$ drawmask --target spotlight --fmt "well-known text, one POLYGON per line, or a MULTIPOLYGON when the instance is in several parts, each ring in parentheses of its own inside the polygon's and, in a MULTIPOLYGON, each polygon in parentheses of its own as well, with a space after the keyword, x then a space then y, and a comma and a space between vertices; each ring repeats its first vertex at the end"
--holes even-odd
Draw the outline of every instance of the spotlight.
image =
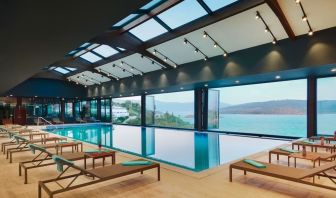
POLYGON ((313 35, 313 31, 311 30, 309 30, 308 35, 311 36, 313 35))
POLYGON ((204 60, 207 61, 209 59, 206 57, 204 57, 204 60))
POLYGON ((69 83, 71 80, 72 79, 68 79, 69 83))
POLYGON ((187 39, 184 39, 184 44, 187 44, 188 43, 187 39))
POLYGON ((305 14, 302 18, 303 21, 307 21, 307 16, 305 14))
POLYGON ((149 92, 144 92, 146 94, 149 92))
POLYGON ((257 19, 261 18, 259 16, 259 14, 256 14, 255 18, 257 19))
POLYGON ((144 55, 141 55, 141 58, 144 58, 144 55))
POLYGON ((152 64, 155 64, 154 60, 153 62, 152 60, 152 64))
POLYGON ((272 42, 272 44, 276 44, 276 40, 274 39, 272 42))
POLYGON ((87 86, 88 85, 83 86, 86 88, 87 86))
POLYGON ((282 77, 278 75, 274 77, 277 79, 280 79, 282 77))
POLYGON ((336 68, 332 68, 334 69, 331 69, 331 72, 336 72, 336 68))
POLYGON ((135 70, 133 69, 135 68, 131 67, 131 71, 135 70))
POLYGON ((214 43, 214 46, 212 47, 217 48, 217 43, 214 43))
POLYGON ((115 67, 117 65, 113 64, 112 67, 115 67))
POLYGON ((164 59, 164 60, 166 63, 168 59, 167 58, 166 56, 164 59))
POLYGON ((164 92, 163 88, 161 91, 162 92, 164 92))
POLYGON ((111 77, 111 73, 108 73, 108 76, 111 77))
POLYGON ((77 85, 80 83, 76 82, 77 85))
POLYGON ((175 68, 177 68, 177 65, 175 64, 172 66, 175 68))
POLYGON ((266 27, 264 31, 266 32, 264 33, 266 33, 270 30, 266 27))
POLYGON ((143 76, 143 73, 140 73, 141 76, 143 76))
POLYGON ((227 57, 227 53, 224 53, 223 56, 226 57, 227 57))
POLYGON ((199 51, 196 47, 194 51, 196 53, 199 51))
POLYGON ((153 52, 154 56, 156 54, 156 50, 154 50, 153 52))
POLYGON ((182 90, 185 88, 181 87, 179 88, 182 90))
POLYGON ((115 79, 118 81, 119 81, 119 78, 115 79))
POLYGON ((300 0, 295 0, 296 3, 300 3, 300 0))
POLYGON ((127 70, 124 69, 121 71, 125 72, 127 70))
POLYGON ((241 82, 238 80, 236 80, 235 83, 238 84, 241 82))
POLYGON ((204 84, 205 87, 208 87, 208 84, 204 84))
POLYGON ((207 38, 208 36, 206 32, 204 30, 203 37, 203 38, 207 38))
POLYGON ((125 62, 121 61, 121 65, 125 64, 123 63, 125 62))

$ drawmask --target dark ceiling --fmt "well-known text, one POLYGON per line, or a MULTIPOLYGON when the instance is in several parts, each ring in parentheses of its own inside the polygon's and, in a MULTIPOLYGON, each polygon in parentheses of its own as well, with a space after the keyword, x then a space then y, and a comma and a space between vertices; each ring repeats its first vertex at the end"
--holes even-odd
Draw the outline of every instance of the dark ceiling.
POLYGON ((150 0, 101 0, 97 1, 87 0, 57 0, 53 1, 37 0, 32 1, 26 0, 0 0, 0 25, 1 29, 0 34, 1 43, 0 52, 0 66, 1 70, 0 77, 0 94, 1 94, 34 75, 44 67, 53 63, 53 61, 61 59, 67 53, 97 35, 105 31, 110 27, 133 11, 138 9, 150 0))

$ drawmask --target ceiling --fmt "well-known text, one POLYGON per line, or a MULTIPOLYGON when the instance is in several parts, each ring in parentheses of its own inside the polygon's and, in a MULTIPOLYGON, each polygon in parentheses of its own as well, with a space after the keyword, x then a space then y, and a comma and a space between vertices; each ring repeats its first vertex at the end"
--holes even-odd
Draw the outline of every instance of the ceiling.
POLYGON ((0 24, 1 28, 0 35, 0 42, 2 46, 0 49, 0 60, 1 70, 0 77, 1 81, 0 86, 0 94, 38 73, 44 67, 52 64, 74 48, 89 40, 95 36, 105 31, 115 23, 148 2, 148 0, 100 0, 99 2, 86 0, 78 1, 61 0, 53 1, 36 0, 32 1, 12 0, 0 0, 0 24))
MULTIPOLYGON (((91 18, 92 9, 98 11, 97 4, 95 9, 89 7, 89 3, 84 3, 90 15, 84 15, 82 10, 77 12, 82 13, 79 17, 70 13, 70 9, 66 9, 65 17, 62 10, 62 19, 69 19, 73 24, 76 20, 80 27, 73 28, 68 21, 63 21, 62 30, 54 31, 55 24, 40 19, 40 23, 34 22, 35 29, 42 24, 44 28, 49 28, 50 37, 45 37, 47 31, 39 30, 39 34, 44 36, 40 41, 38 37, 32 40, 25 35, 23 40, 15 31, 15 36, 19 37, 18 42, 20 46, 11 52, 19 51, 18 56, 25 58, 11 61, 22 67, 26 61, 35 71, 44 66, 78 67, 78 70, 66 75, 61 75, 54 71, 47 71, 47 73, 53 72, 57 75, 62 76, 73 82, 88 86, 112 80, 119 80, 123 78, 146 75, 146 73, 164 69, 177 69, 180 65, 225 54, 229 54, 241 50, 269 43, 274 40, 279 41, 290 38, 294 41, 297 36, 308 34, 309 28, 306 22, 302 20, 303 13, 298 3, 293 0, 258 0, 254 1, 240 0, 215 11, 208 9, 202 5, 208 14, 175 29, 171 28, 156 16, 182 2, 178 0, 169 0, 152 10, 141 18, 135 20, 121 29, 105 31, 110 26, 140 7, 146 3, 137 1, 137 5, 123 1, 113 1, 116 18, 105 14, 109 12, 107 8, 101 8, 102 14, 96 13, 96 18, 91 18), (154 20, 168 30, 167 32, 146 41, 142 41, 131 33, 133 28, 145 23, 147 19, 154 20), (99 61, 91 62, 77 56, 63 56, 73 50, 85 50, 99 56, 99 61), (118 52, 109 56, 103 57, 95 52, 93 48, 102 45, 109 46, 118 52), (91 46, 82 48, 78 46, 90 41, 91 46), (255 19, 258 11, 262 19, 255 19), (89 76, 91 80, 83 78, 83 74, 89 76), (92 40, 88 40, 95 35, 101 34, 92 40), (60 34, 65 38, 58 38, 56 34, 60 34), (209 37, 202 37, 205 31, 209 37), (98 19, 100 17, 104 18, 103 22, 98 19), (125 47, 126 51, 117 47, 125 47), (99 26, 94 22, 99 21, 99 26), (269 30, 265 33, 265 27, 269 30), (86 31, 81 32, 82 28, 86 31), (31 47, 34 51, 30 52, 31 47)), ((336 1, 332 0, 317 1, 313 0, 301 0, 301 4, 307 16, 311 28, 315 32, 336 26, 336 12, 332 9, 336 7, 336 1)), ((56 18, 54 13, 50 12, 51 18, 56 18)), ((156 28, 149 32, 155 34, 156 28)), ((8 80, 12 83, 19 80, 8 80)), ((35 73, 30 68, 28 72, 35 73)), ((7 70, 6 74, 11 75, 7 70)), ((149 33, 144 29, 144 33, 149 33)))

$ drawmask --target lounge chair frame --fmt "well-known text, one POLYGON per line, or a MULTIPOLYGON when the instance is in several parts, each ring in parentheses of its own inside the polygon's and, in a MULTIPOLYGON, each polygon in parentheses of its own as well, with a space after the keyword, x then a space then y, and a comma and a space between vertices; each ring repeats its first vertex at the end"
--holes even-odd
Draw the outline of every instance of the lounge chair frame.
MULTIPOLYGON (((233 169, 241 170, 245 173, 243 174, 246 175, 248 171, 249 172, 281 179, 294 182, 313 186, 327 189, 331 190, 336 191, 336 187, 320 184, 315 183, 315 176, 328 178, 330 181, 336 185, 336 176, 331 175, 327 173, 327 171, 332 170, 336 171, 336 163, 334 162, 330 162, 335 165, 333 166, 327 166, 327 167, 323 169, 323 166, 314 168, 312 169, 307 169, 310 173, 307 174, 300 178, 291 177, 283 175, 279 175, 271 172, 264 171, 261 169, 256 168, 252 166, 248 168, 249 167, 243 167, 238 164, 240 163, 244 163, 241 161, 237 162, 230 165, 229 177, 229 181, 232 182, 232 175, 233 169), (305 181, 307 180, 304 180, 309 178, 313 178, 312 181, 305 181), (311 172, 315 170, 317 171, 315 172, 311 172)), ((279 166, 284 167, 289 169, 293 169, 292 167, 288 167, 284 166, 271 164, 262 162, 259 162, 266 165, 266 167, 271 165, 274 166, 279 166)))
MULTIPOLYGON (((156 163, 154 163, 151 165, 143 167, 143 168, 130 171, 126 172, 122 172, 119 174, 108 177, 103 178, 91 173, 91 172, 75 165, 67 162, 63 163, 67 166, 56 178, 42 181, 39 181, 38 188, 38 198, 42 198, 42 189, 48 194, 49 198, 53 198, 54 195, 57 194, 68 191, 95 184, 117 178, 132 174, 139 173, 143 174, 144 171, 152 169, 157 168, 157 180, 160 181, 160 164, 156 163), (78 184, 74 184, 74 182, 81 176, 87 176, 92 177, 92 180, 84 183, 78 184), (47 185, 49 183, 55 183, 61 188, 57 190, 53 191, 49 189, 47 185), (79 170, 79 173, 65 176, 62 176, 71 168, 72 168, 76 170, 79 170), (65 180, 68 179, 72 179, 68 182, 66 186, 61 185, 58 181, 65 180)), ((103 167, 106 168, 108 167, 103 167)))

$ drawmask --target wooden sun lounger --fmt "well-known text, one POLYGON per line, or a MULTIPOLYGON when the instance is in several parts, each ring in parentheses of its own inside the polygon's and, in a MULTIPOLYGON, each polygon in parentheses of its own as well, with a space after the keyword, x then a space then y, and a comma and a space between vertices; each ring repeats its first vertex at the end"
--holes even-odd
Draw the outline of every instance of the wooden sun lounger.
MULTIPOLYGON (((24 178, 24 184, 27 184, 28 180, 28 170, 30 169, 34 169, 52 165, 56 165, 54 161, 52 161, 52 157, 53 153, 50 152, 43 148, 39 147, 35 147, 35 151, 39 151, 40 153, 35 157, 31 160, 22 162, 19 163, 19 176, 23 175, 22 174, 22 170, 23 168, 24 178), (41 156, 45 154, 44 158, 41 156)), ((73 161, 84 160, 85 158, 85 153, 83 152, 77 152, 73 153, 64 153, 60 155, 59 156, 67 160, 73 161)), ((113 156, 115 159, 115 152, 113 151, 114 156, 113 156)))
POLYGON ((82 168, 70 163, 66 161, 63 161, 62 164, 68 167, 64 169, 64 171, 60 173, 58 177, 48 180, 43 181, 39 181, 38 188, 38 197, 41 198, 42 196, 42 188, 47 194, 51 198, 56 194, 76 189, 87 186, 106 181, 132 174, 139 173, 143 174, 144 171, 157 168, 157 178, 160 182, 160 164, 154 162, 149 165, 125 166, 121 164, 117 164, 90 170, 86 170, 82 168), (53 183, 59 184, 59 181, 70 179, 70 182, 65 186, 60 186, 60 188, 56 190, 51 190, 46 184, 53 183), (80 184, 76 184, 76 179, 81 176, 88 176, 93 178, 93 180, 89 180, 85 182, 81 182, 80 184), (62 176, 71 168, 80 171, 79 173, 65 176, 62 176))
POLYGON ((273 164, 262 162, 258 162, 266 165, 266 168, 258 168, 246 163, 243 161, 239 161, 230 165, 230 182, 232 182, 232 173, 233 169, 242 170, 245 176, 247 172, 250 172, 258 174, 272 177, 286 180, 290 181, 309 185, 319 187, 336 191, 336 187, 315 183, 315 176, 325 177, 332 181, 332 183, 336 185, 336 177, 329 174, 327 171, 332 170, 336 171, 336 161, 331 162, 321 166, 311 169, 301 169, 290 167, 273 164), (312 182, 307 179, 314 178, 312 182))

